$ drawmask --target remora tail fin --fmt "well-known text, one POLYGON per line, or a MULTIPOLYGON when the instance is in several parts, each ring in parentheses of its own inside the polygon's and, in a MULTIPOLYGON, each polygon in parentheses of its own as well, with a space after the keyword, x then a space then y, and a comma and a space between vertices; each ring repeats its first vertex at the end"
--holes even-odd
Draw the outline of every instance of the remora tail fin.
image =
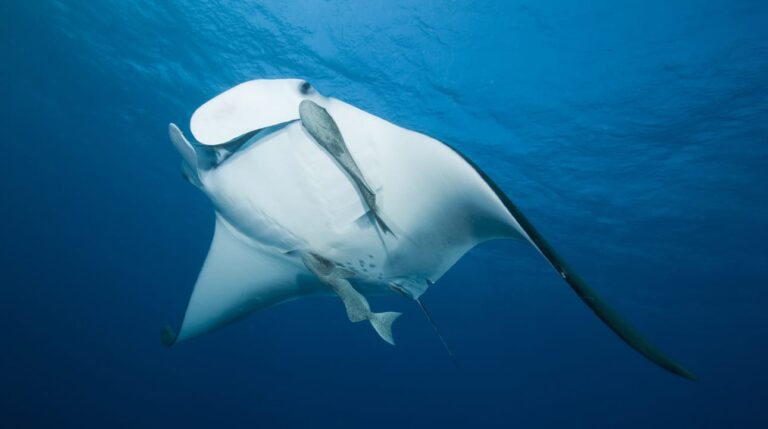
POLYGON ((369 321, 380 337, 385 341, 394 346, 395 344, 392 332, 392 323, 402 314, 397 312, 384 312, 380 313, 372 313, 369 321))
POLYGON ((370 210, 371 216, 373 216, 376 222, 379 227, 384 233, 389 234, 396 238, 398 237, 391 228, 387 224, 378 213, 375 208, 370 210))

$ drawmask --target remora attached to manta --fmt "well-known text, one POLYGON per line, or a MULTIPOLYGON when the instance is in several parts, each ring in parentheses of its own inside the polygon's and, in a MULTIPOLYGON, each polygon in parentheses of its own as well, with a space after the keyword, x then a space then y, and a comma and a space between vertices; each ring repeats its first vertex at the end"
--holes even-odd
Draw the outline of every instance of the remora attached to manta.
POLYGON ((454 149, 430 137, 400 127, 336 99, 320 95, 306 82, 298 79, 252 80, 223 92, 193 112, 190 129, 198 143, 190 143, 175 124, 169 126, 171 140, 183 157, 183 175, 209 197, 216 210, 216 225, 212 244, 191 296, 178 336, 168 327, 162 334, 166 346, 206 333, 261 309, 304 296, 335 293, 342 299, 351 322, 368 320, 384 340, 394 344, 390 326, 399 313, 372 313, 365 296, 396 292, 416 300, 472 247, 492 239, 523 239, 536 248, 590 309, 630 346, 663 369, 692 380, 695 376, 655 348, 616 313, 585 282, 571 270, 507 196, 478 166, 454 149))
POLYGON ((340 165, 343 170, 348 174, 360 193, 363 199, 380 228, 387 233, 394 234, 390 228, 381 217, 376 201, 375 193, 365 179, 363 174, 352 157, 335 122, 328 112, 311 100, 303 100, 299 106, 300 118, 303 126, 308 132, 340 165))

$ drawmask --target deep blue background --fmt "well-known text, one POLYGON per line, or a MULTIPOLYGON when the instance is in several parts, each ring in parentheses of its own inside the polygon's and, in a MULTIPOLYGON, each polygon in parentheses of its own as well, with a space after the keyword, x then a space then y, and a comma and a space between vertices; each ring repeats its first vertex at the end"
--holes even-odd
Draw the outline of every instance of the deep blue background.
POLYGON ((564 427, 768 427, 768 81, 768 1, 409 1, 198 2, 194 1, 10 0, 0 3, 0 268, 0 426, 82 427, 564 427), (399 346, 390 348, 362 324, 350 324, 337 300, 318 298, 278 306, 209 336, 166 350, 159 345, 160 326, 179 322, 212 234, 213 212, 204 197, 180 178, 179 158, 166 137, 168 121, 186 125, 193 110, 218 92, 248 79, 303 76, 322 92, 457 146, 488 171, 571 264, 658 345, 699 375, 700 383, 686 382, 649 364, 605 329, 531 247, 511 242, 489 243, 471 252, 424 297, 463 366, 454 368, 415 305, 398 298, 377 299, 372 305, 407 312, 394 327, 399 346))

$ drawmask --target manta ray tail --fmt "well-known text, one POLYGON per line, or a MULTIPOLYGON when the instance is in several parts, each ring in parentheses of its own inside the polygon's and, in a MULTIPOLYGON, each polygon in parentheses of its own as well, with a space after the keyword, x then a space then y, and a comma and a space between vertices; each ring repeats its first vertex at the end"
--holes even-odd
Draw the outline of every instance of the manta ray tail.
POLYGON ((419 298, 413 300, 418 304, 424 315, 430 324, 437 335, 443 346, 448 355, 454 364, 457 368, 459 365, 458 361, 455 356, 452 352, 434 320, 424 304, 419 298))
POLYGON ((380 337, 391 345, 395 345, 394 339, 392 333, 392 323, 402 314, 397 312, 383 312, 381 313, 372 313, 369 321, 380 337))

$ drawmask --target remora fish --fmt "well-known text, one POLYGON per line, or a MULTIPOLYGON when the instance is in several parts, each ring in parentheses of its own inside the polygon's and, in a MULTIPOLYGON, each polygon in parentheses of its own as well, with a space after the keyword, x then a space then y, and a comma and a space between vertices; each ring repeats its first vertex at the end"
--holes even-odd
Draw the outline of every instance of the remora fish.
POLYGON ((402 314, 395 312, 372 313, 366 298, 354 289, 347 279, 354 276, 354 272, 339 267, 334 263, 320 256, 309 253, 303 253, 301 257, 306 267, 317 276, 320 281, 330 286, 341 299, 345 306, 348 318, 352 323, 368 320, 382 339, 394 346, 394 341, 391 329, 392 323, 402 314))

